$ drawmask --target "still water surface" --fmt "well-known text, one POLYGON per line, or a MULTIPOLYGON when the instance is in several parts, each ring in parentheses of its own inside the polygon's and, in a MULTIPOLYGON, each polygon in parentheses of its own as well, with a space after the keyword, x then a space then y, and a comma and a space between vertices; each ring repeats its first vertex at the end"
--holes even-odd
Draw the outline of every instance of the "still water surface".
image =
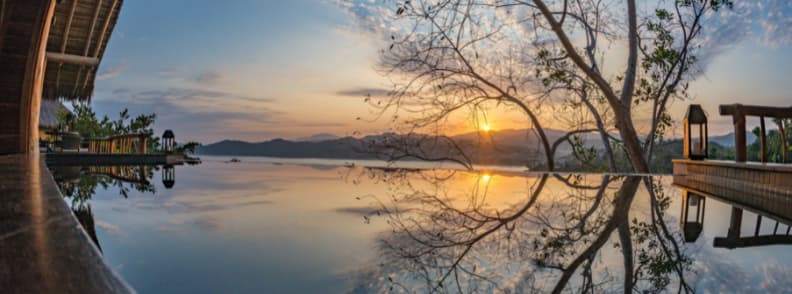
POLYGON ((527 174, 507 169, 470 172, 448 170, 404 169, 336 165, 342 161, 254 162, 225 163, 219 158, 207 157, 202 165, 169 167, 52 167, 56 179, 77 217, 100 247, 108 264, 141 293, 268 293, 491 292, 546 292, 558 289, 575 292, 620 292, 624 289, 711 292, 785 292, 792 288, 792 252, 788 235, 788 217, 764 216, 757 227, 757 210, 740 210, 742 220, 735 222, 735 209, 723 199, 701 196, 670 185, 670 177, 619 177, 596 175, 566 175, 527 174), (769 236, 779 244, 757 246, 736 242, 756 235, 769 236), (651 181, 652 193, 644 186, 651 181), (680 219, 687 209, 687 221, 680 219))

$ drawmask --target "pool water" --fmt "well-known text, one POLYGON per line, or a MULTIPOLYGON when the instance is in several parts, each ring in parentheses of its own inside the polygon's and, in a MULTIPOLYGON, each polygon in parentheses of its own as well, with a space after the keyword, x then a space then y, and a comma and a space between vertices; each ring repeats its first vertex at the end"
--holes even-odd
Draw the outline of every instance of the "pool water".
POLYGON ((746 292, 785 292, 792 288, 792 248, 784 241, 789 229, 787 219, 764 216, 757 227, 760 211, 739 209, 741 222, 733 222, 736 210, 727 200, 700 195, 672 186, 670 177, 636 177, 562 174, 553 175, 501 170, 460 171, 456 170, 372 167, 305 160, 295 163, 246 161, 230 163, 211 159, 196 166, 51 167, 67 202, 104 254, 105 261, 140 293, 251 293, 494 292, 546 292, 559 288, 567 291, 622 292, 625 286, 641 291, 746 292), (756 235, 774 235, 775 245, 736 246, 731 237, 750 237, 756 235), (687 210, 687 221, 680 220, 687 210))

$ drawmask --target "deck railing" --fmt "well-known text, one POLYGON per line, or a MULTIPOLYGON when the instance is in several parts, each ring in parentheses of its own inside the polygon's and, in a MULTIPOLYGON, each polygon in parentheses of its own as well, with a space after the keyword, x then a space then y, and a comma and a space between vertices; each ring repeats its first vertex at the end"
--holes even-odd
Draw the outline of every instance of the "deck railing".
POLYGON ((147 143, 150 133, 140 133, 138 134, 127 134, 101 138, 93 138, 88 140, 89 142, 88 146, 89 152, 98 153, 123 154, 147 154, 147 143))
POLYGON ((760 133, 759 137, 761 146, 761 162, 765 163, 768 161, 766 128, 765 123, 765 118, 768 117, 779 119, 778 127, 782 142, 781 146, 783 150, 781 151, 782 163, 787 163, 787 153, 788 149, 783 119, 792 119, 792 107, 771 107, 734 104, 730 105, 720 105, 720 115, 731 115, 733 119, 735 139, 735 159, 738 163, 747 161, 746 122, 746 116, 752 116, 759 117, 760 121, 760 133))

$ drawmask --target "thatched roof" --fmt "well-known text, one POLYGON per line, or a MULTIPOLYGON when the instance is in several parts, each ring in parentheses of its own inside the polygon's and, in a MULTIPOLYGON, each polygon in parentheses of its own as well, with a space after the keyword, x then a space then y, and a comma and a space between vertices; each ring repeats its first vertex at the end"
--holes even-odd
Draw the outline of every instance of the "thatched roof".
POLYGON ((41 105, 39 117, 39 128, 56 128, 58 124, 58 120, 57 115, 60 110, 66 108, 62 103, 56 100, 42 100, 41 105))
POLYGON ((93 94, 94 84, 98 67, 119 15, 123 0, 62 0, 56 6, 47 46, 47 65, 43 93, 43 98, 50 99, 89 100, 93 94))

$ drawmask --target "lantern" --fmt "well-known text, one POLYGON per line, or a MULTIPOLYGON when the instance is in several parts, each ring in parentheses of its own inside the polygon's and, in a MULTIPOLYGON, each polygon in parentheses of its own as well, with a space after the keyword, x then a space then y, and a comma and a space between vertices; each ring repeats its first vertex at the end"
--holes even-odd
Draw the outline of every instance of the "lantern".
POLYGON ((683 155, 685 159, 700 160, 708 157, 708 141, 707 118, 701 106, 697 104, 692 104, 689 107, 684 119, 684 138, 683 155))
POLYGON ((700 235, 703 229, 705 202, 706 198, 702 196, 689 191, 686 189, 682 189, 682 212, 680 216, 680 225, 684 234, 685 242, 691 243, 696 241, 700 235))

